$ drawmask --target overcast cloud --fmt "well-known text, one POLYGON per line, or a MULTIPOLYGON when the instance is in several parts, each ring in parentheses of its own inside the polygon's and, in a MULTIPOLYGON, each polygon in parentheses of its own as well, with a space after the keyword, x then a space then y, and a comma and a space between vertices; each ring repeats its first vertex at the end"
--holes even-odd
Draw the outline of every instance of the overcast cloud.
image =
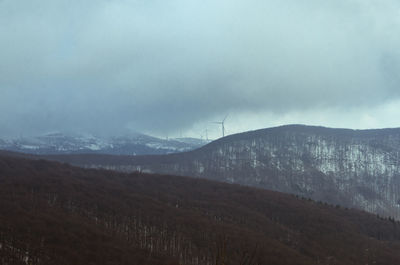
POLYGON ((132 130, 160 135, 183 133, 198 137, 206 127, 218 137, 219 130, 209 122, 222 119, 228 112, 227 129, 230 133, 288 123, 301 123, 353 128, 400 127, 400 1, 390 0, 203 0, 98 0, 94 1, 32 0, 0 0, 0 135, 35 134, 50 131, 81 131, 99 134, 117 134, 132 130))

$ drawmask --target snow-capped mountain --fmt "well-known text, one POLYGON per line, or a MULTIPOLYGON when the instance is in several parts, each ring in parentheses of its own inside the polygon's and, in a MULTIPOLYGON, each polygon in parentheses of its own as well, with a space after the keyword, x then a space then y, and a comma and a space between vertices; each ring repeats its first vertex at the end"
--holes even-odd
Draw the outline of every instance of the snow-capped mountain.
POLYGON ((134 134, 126 136, 121 136, 109 138, 96 137, 91 135, 68 135, 57 132, 35 137, 13 139, 11 140, 0 140, 0 149, 5 150, 34 154, 71 154, 94 153, 103 154, 126 155, 140 155, 165 154, 189 151, 202 146, 208 142, 199 139, 188 141, 184 141, 177 139, 166 140, 142 134, 134 134))

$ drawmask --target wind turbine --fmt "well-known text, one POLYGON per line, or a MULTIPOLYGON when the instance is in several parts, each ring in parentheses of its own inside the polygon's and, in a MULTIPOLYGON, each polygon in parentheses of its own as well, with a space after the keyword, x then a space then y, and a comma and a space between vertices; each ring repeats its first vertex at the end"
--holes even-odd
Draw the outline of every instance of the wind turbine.
POLYGON ((203 135, 204 137, 203 133, 205 133, 206 140, 208 143, 209 138, 208 140, 208 129, 207 128, 199 135, 201 136, 201 140, 203 140, 203 135))
POLYGON ((225 135, 225 128, 224 124, 226 119, 228 116, 227 114, 224 119, 220 122, 212 122, 216 124, 221 124, 222 132, 222 137, 226 136, 225 135))

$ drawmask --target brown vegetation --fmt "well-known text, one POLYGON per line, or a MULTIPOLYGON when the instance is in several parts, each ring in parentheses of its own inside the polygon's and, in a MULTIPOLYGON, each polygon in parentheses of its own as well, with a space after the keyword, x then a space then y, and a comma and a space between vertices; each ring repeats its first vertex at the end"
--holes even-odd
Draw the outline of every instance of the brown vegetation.
POLYGON ((383 219, 360 211, 350 210, 311 201, 280 193, 192 178, 134 173, 126 174, 102 170, 85 170, 54 162, 5 157, 0 157, 0 264, 175 264, 244 265, 267 264, 342 264, 400 264, 400 224, 391 219, 383 219))

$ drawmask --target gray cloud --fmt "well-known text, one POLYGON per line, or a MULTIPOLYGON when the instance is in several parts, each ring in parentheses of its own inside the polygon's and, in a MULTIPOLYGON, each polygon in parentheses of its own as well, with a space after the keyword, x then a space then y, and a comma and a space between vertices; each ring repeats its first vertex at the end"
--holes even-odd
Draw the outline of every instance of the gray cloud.
POLYGON ((195 125, 229 113, 260 115, 271 112, 276 117, 286 117, 290 113, 305 113, 316 112, 327 109, 340 110, 374 108, 399 98, 400 42, 400 1, 340 0, 316 1, 241 0, 199 1, 192 0, 148 1, 107 0, 73 2, 64 0, 20 1, 2 0, 0 7, 0 134, 35 133, 51 130, 78 130, 109 134, 118 133, 129 128, 160 134, 188 129, 195 125))

